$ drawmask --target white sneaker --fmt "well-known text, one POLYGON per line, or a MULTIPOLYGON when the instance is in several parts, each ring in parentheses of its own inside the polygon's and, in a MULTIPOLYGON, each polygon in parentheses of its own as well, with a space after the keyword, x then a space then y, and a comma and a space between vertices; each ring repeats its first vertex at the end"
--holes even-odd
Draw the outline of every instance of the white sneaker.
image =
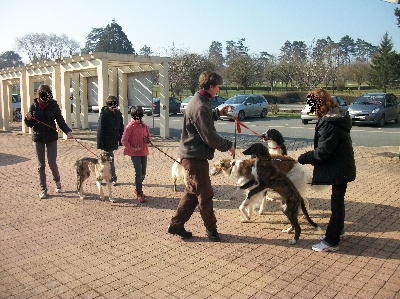
MULTIPOLYGON (((342 240, 346 237, 345 233, 342 233, 340 236, 340 240, 342 240)), ((325 234, 321 236, 320 237, 319 239, 321 240, 321 241, 325 239, 326 235, 325 234)))
POLYGON ((48 192, 44 190, 39 194, 39 198, 42 199, 46 199, 48 197, 47 193, 48 192))
POLYGON ((56 182, 56 187, 55 192, 57 193, 61 193, 62 191, 62 189, 61 182, 56 182))
POLYGON ((339 250, 339 246, 332 246, 328 245, 321 241, 321 242, 312 246, 312 249, 315 251, 320 252, 324 252, 335 251, 339 250))

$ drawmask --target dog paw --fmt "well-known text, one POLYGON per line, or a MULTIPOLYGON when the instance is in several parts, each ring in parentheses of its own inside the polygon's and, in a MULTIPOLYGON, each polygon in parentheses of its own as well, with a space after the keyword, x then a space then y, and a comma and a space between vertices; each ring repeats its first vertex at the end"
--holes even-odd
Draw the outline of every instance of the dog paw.
POLYGON ((81 200, 83 200, 87 197, 83 195, 84 196, 79 196, 81 200))
POLYGON ((116 202, 115 199, 109 198, 109 200, 111 203, 115 203, 116 202))
POLYGON ((288 233, 291 233, 293 231, 293 227, 288 227, 290 228, 283 229, 282 232, 290 234, 288 233))
POLYGON ((266 211, 262 210, 261 210, 257 213, 260 215, 265 215, 268 213, 266 211))
POLYGON ((293 237, 293 239, 291 239, 288 241, 289 245, 293 245, 297 243, 297 239, 296 241, 293 237))

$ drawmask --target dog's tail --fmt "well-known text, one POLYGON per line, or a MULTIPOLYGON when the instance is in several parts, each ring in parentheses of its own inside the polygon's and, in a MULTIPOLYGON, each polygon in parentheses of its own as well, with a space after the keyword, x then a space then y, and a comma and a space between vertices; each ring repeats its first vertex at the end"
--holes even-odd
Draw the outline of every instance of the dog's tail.
POLYGON ((301 209, 308 222, 315 228, 319 228, 319 227, 310 217, 307 210, 304 199, 301 196, 301 209))

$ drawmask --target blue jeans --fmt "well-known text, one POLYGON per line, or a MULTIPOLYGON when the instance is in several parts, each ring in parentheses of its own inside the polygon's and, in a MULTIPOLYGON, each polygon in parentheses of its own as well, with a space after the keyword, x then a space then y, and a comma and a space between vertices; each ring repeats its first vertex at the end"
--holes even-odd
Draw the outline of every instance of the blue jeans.
POLYGON ((347 182, 339 185, 332 185, 331 204, 331 215, 330 220, 328 224, 326 232, 326 236, 323 241, 325 243, 332 246, 337 246, 340 241, 340 236, 344 231, 345 207, 344 199, 347 187, 347 182))
POLYGON ((111 175, 111 181, 113 182, 117 182, 117 178, 115 169, 114 158, 114 151, 107 151, 108 154, 112 159, 111 163, 110 161, 111 175))
POLYGON ((40 142, 34 142, 34 146, 36 154, 38 161, 38 171, 40 187, 42 191, 47 191, 46 175, 45 171, 46 155, 46 148, 47 150, 47 156, 48 164, 52 173, 53 178, 54 182, 60 182, 60 176, 57 163, 57 141, 53 141, 48 143, 40 142))
POLYGON ((143 193, 142 186, 144 185, 142 184, 146 174, 147 164, 147 156, 131 156, 131 160, 133 164, 135 171, 135 182, 136 190, 138 195, 143 193))

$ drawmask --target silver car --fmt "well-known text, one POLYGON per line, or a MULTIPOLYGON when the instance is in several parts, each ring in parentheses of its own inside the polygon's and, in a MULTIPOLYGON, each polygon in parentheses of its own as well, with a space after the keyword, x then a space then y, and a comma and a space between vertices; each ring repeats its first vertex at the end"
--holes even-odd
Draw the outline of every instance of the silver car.
POLYGON ((233 117, 237 116, 240 121, 244 120, 245 117, 256 116, 263 118, 267 117, 268 109, 268 103, 263 95, 255 94, 240 94, 230 98, 224 103, 216 108, 221 109, 228 104, 229 108, 228 113, 230 117, 226 116, 221 116, 220 119, 229 119, 233 117))
POLYGON ((374 124, 380 127, 384 126, 386 122, 394 120, 395 124, 399 122, 400 112, 400 107, 397 98, 394 94, 384 93, 367 93, 355 99, 348 109, 353 124, 374 124))
POLYGON ((189 102, 193 96, 189 96, 187 97, 181 102, 180 107, 180 111, 181 113, 185 113, 187 106, 189 102))
MULTIPOLYGON (((318 119, 316 114, 310 112, 311 108, 307 103, 303 108, 301 112, 301 119, 303 124, 308 124, 309 121, 316 120, 318 119)), ((335 96, 331 96, 332 99, 336 101, 343 110, 347 111, 349 107, 349 106, 341 97, 335 96)))

